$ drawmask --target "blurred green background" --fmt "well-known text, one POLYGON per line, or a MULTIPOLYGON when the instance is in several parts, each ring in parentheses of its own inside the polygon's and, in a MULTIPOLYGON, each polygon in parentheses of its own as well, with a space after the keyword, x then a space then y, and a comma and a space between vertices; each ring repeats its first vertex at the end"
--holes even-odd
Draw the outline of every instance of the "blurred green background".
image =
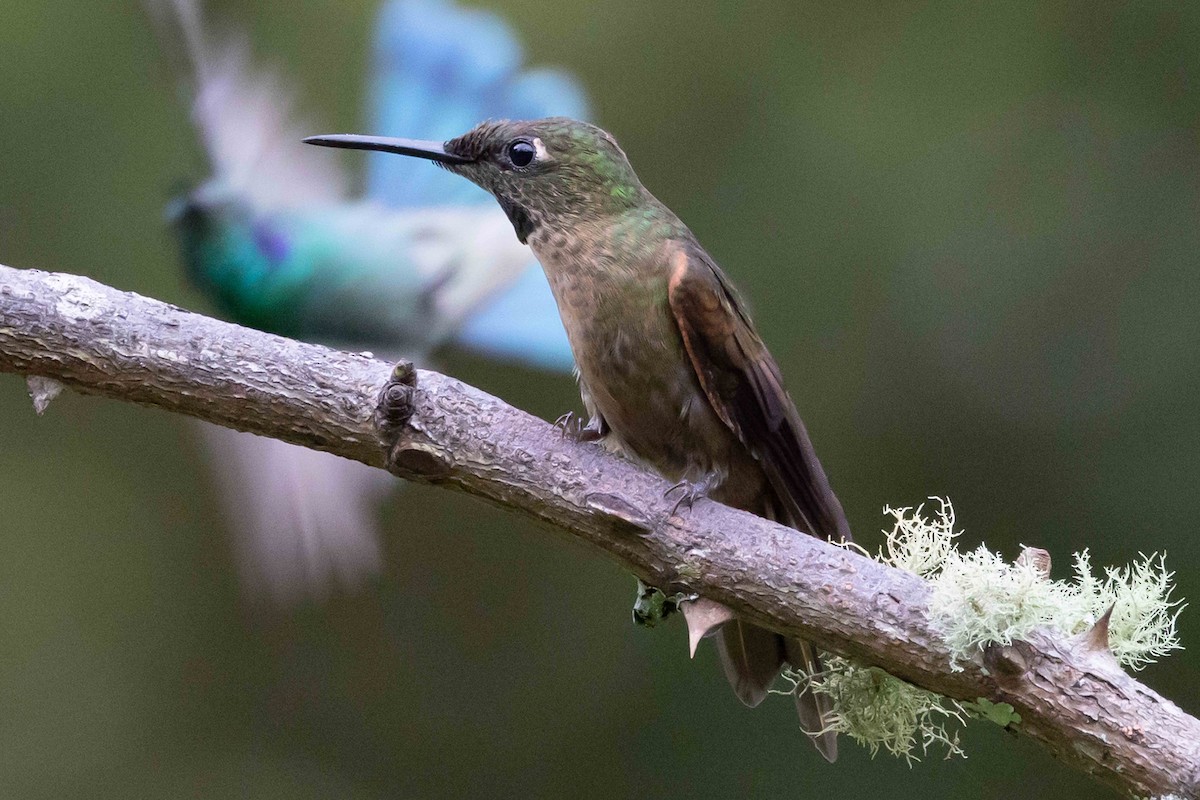
MULTIPOLYGON (((1013 557, 1021 542, 1051 549, 1062 574, 1072 551, 1089 546, 1097 564, 1118 564, 1165 547, 1184 598, 1200 599, 1193 503, 1200 471, 1200 236, 1200 6, 1193 3, 830 4, 758 3, 494 2, 525 36, 533 60, 576 69, 648 187, 685 219, 749 297, 862 544, 877 546, 883 504, 910 505, 936 493, 953 499, 968 547, 983 540, 1013 557)), ((1093 797, 1098 788, 1022 740, 977 722, 964 739, 970 760, 906 765, 846 745, 836 767, 825 766, 798 733, 788 701, 743 710, 720 678, 710 647, 688 664, 681 625, 645 632, 628 623, 634 580, 601 557, 525 520, 457 494, 410 487, 387 514, 388 574, 369 590, 279 614, 243 597, 201 453, 186 419, 112 402, 67 395, 36 419, 19 378, 0 375, 0 797, 733 797, 1093 797)), ((209 308, 183 281, 161 212, 174 187, 202 176, 200 159, 149 28, 133 3, 7 2, 0 40, 0 264, 75 272, 192 308, 209 308)), ((258 50, 295 80, 315 132, 357 128, 374 1, 211 3, 210 10, 249 28, 258 50)), ((578 404, 572 382, 449 355, 447 369, 549 419, 578 404)), ((1190 610, 1180 620, 1186 651, 1142 673, 1150 685, 1200 714, 1200 615, 1190 610)))

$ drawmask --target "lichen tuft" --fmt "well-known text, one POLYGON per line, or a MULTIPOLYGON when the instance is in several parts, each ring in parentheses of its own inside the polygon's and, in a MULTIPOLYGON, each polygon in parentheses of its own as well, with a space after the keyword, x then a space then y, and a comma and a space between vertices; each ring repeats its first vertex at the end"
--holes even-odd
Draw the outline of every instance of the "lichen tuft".
MULTIPOLYGON (((958 667, 991 644, 1008 645, 1042 627, 1070 637, 1085 632, 1111 608, 1108 645, 1118 663, 1136 670, 1181 647, 1175 626, 1184 604, 1171 598, 1173 573, 1166 569, 1164 554, 1141 555, 1138 561, 1122 568, 1105 568, 1103 577, 1094 576, 1087 551, 1075 554, 1072 575, 1068 580, 1051 580, 1046 563, 1029 557, 1012 564, 982 545, 964 554, 957 549, 954 508, 948 500, 930 498, 939 505, 926 515, 925 506, 884 510, 894 523, 875 559, 920 576, 931 583, 930 619, 948 646, 958 667)), ((962 704, 904 682, 877 668, 828 654, 821 677, 790 670, 784 676, 794 683, 808 683, 833 700, 834 713, 829 727, 867 747, 873 756, 882 749, 911 763, 939 746, 947 757, 966 756, 959 744, 957 729, 969 715, 1007 726, 1020 725, 1020 717, 1011 706, 981 698, 962 704)))
MULTIPOLYGON (((820 681, 813 684, 816 690, 831 697, 834 712, 828 728, 852 739, 869 750, 873 758, 881 749, 911 764, 937 747, 944 750, 944 758, 966 757, 958 741, 957 729, 964 724, 962 710, 957 703, 898 679, 882 670, 837 656, 827 655, 824 659, 825 670, 820 681)), ((808 683, 812 677, 796 670, 788 670, 783 675, 794 684, 808 683)))

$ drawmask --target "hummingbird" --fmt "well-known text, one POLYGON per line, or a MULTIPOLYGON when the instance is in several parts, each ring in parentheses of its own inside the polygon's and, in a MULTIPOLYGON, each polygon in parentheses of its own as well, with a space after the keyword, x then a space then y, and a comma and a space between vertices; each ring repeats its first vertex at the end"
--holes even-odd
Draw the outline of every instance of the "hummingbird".
MULTIPOLYGON (((677 483, 682 505, 704 496, 828 540, 850 541, 850 529, 781 375, 732 283, 683 222, 641 184, 624 152, 610 134, 591 124, 563 116, 527 121, 488 121, 446 142, 352 135, 316 136, 304 140, 310 144, 393 153, 427 159, 487 190, 504 210, 519 241, 528 243, 545 271, 575 358, 579 386, 588 421, 577 430, 581 439, 595 439, 677 483)), ((722 668, 737 697, 749 707, 761 703, 785 663, 812 677, 821 674, 820 656, 810 644, 740 621, 731 612, 710 617, 725 620, 714 635, 722 668)), ((802 728, 826 760, 836 759, 836 734, 830 730, 830 699, 804 681, 793 690, 802 728)))
MULTIPOLYGON (((167 214, 189 279, 230 320, 281 335, 422 363, 447 344, 493 358, 566 375, 574 364, 550 289, 528 246, 514 240, 505 217, 486 192, 453 176, 385 155, 369 160, 362 194, 351 191, 351 177, 328 159, 300 143, 291 87, 268 67, 255 63, 245 37, 225 28, 210 30, 196 0, 144 0, 191 116, 209 176, 170 204, 167 214)), ((284 605, 327 592, 334 586, 353 587, 383 568, 376 511, 397 481, 380 471, 320 452, 210 425, 200 427, 231 527, 244 587, 284 605)), ((586 96, 575 77, 560 69, 528 68, 513 28, 498 15, 445 0, 391 0, 381 6, 375 30, 367 95, 370 124, 446 138, 486 116, 588 115, 586 96)))

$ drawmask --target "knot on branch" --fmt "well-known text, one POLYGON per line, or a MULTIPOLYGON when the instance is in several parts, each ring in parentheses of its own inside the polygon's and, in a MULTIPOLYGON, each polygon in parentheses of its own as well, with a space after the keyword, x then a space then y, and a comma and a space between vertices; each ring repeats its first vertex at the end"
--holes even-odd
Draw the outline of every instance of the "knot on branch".
POLYGON ((387 455, 387 464, 390 472, 400 477, 411 480, 432 481, 450 471, 450 464, 435 449, 412 442, 405 436, 415 410, 415 398, 417 382, 417 373, 410 361, 400 361, 393 368, 388 380, 379 392, 374 417, 379 439, 387 455))
POLYGON ((1030 664, 1029 658, 1024 651, 1031 649, 1027 643, 1020 641, 1007 645, 991 644, 984 649, 983 665, 1001 687, 1010 689, 1019 684, 1028 671, 1030 664))
POLYGON ((417 373, 410 361, 400 361, 394 365, 388 381, 384 384, 379 393, 374 417, 381 444, 389 451, 393 448, 398 438, 407 427, 414 413, 417 373))
POLYGON ((408 480, 433 482, 450 472, 452 466, 434 450, 418 445, 408 445, 404 443, 397 443, 390 452, 388 458, 388 468, 391 473, 408 480))

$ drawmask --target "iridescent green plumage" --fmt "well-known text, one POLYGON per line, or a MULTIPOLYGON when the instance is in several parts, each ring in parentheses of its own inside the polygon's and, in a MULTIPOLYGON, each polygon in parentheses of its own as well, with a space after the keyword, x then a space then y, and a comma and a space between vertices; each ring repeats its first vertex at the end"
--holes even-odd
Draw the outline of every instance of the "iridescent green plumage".
MULTIPOLYGON (((403 148, 402 152, 428 157, 490 191, 507 213, 519 237, 529 242, 546 272, 576 358, 581 394, 592 419, 584 431, 679 483, 685 505, 701 494, 826 539, 849 539, 848 525, 775 364, 725 275, 682 222, 642 186, 616 140, 598 127, 568 119, 553 119, 489 122, 441 145, 403 148)), ((820 658, 810 644, 746 624, 715 602, 704 600, 704 613, 714 630, 724 671, 739 698, 749 706, 761 703, 785 662, 810 675, 820 673, 820 658)), ((826 730, 829 699, 806 686, 796 688, 795 702, 804 730, 827 760, 836 759, 836 736, 826 730)), ((317 136, 313 143, 348 145, 317 136)), ((357 138, 353 146, 373 147, 377 144, 357 138)))

